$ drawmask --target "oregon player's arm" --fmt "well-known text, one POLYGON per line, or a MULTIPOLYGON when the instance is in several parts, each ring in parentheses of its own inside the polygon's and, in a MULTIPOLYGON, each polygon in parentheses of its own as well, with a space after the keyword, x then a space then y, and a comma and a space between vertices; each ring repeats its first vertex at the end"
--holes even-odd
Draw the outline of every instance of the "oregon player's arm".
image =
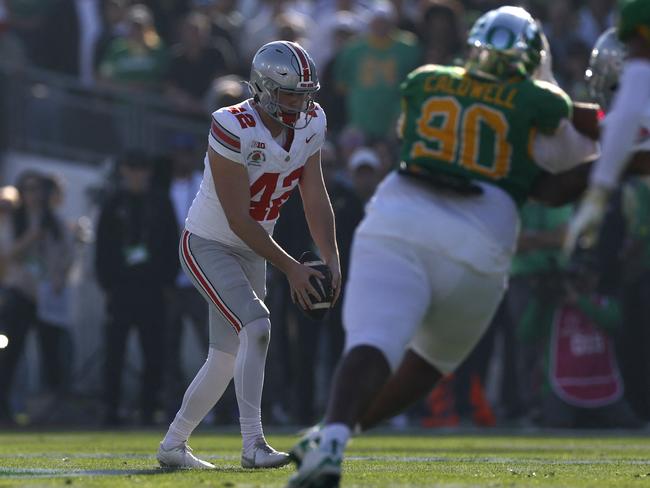
POLYGON ((578 132, 571 122, 573 111, 573 105, 567 94, 557 86, 541 81, 535 81, 533 104, 531 108, 535 115, 534 121, 536 132, 532 146, 532 155, 535 162, 543 169, 549 172, 554 173, 568 170, 585 161, 596 159, 598 152, 598 145, 596 141, 578 132))
POLYGON ((573 106, 572 123, 576 130, 582 134, 594 140, 598 140, 600 136, 600 126, 599 126, 601 110, 600 106, 596 104, 583 103, 574 101, 573 106))
MULTIPOLYGON (((562 206, 576 201, 583 193, 589 185, 589 176, 594 164, 592 161, 578 166, 570 170, 555 174, 547 172, 542 172, 535 182, 530 195, 531 198, 549 206, 562 206)), ((633 157, 626 170, 626 174, 635 175, 650 175, 650 152, 638 152, 633 157)))
POLYGON ((578 132, 568 119, 562 119, 556 131, 551 135, 537 133, 533 142, 533 158, 538 165, 548 172, 556 173, 570 169, 587 161, 595 159, 599 153, 599 147, 597 141, 578 132))

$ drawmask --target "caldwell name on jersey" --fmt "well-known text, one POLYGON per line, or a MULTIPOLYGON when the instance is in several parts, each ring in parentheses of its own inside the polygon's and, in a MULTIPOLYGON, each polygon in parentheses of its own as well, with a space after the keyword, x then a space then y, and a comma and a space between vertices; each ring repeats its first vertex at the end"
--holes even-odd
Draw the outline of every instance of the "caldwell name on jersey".
MULTIPOLYGON (((263 123, 254 106, 253 100, 249 99, 237 105, 221 108, 213 113, 211 127, 208 139, 209 147, 219 154, 246 167, 250 186, 250 214, 271 235, 282 206, 299 182, 307 159, 320 149, 325 140, 326 126, 326 115, 318 103, 311 114, 312 118, 306 128, 298 130, 288 130, 284 147, 277 142, 263 123)), ((232 232, 215 189, 207 152, 204 161, 204 173, 200 188, 190 208, 186 222, 186 230, 203 238, 218 241, 225 244, 248 249, 247 245, 232 232)), ((301 114, 297 124, 304 123, 305 114, 301 114)))
POLYGON ((555 172, 569 169, 597 152, 597 145, 580 140, 569 121, 572 109, 571 101, 561 89, 549 83, 516 77, 512 81, 496 82, 468 73, 464 68, 426 65, 412 72, 402 85, 403 111, 399 129, 402 137, 401 159, 407 170, 421 174, 446 175, 457 180, 466 180, 482 189, 481 195, 461 195, 403 181, 406 177, 392 173, 382 184, 375 195, 383 194, 383 198, 374 198, 367 207, 367 215, 358 232, 362 234, 393 236, 434 247, 480 272, 501 274, 509 268, 518 233, 518 206, 525 201, 537 176, 544 170, 555 172), (418 228, 405 229, 404 212, 420 215, 418 228), (583 145, 579 152, 570 148, 583 145), (565 138, 557 134, 572 134, 565 138))

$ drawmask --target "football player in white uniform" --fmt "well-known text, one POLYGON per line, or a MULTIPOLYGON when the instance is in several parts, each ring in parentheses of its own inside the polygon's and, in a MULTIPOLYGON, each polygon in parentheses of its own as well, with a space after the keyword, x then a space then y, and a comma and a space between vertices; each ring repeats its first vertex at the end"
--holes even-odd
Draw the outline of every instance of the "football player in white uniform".
POLYGON ((473 50, 466 68, 426 65, 412 72, 402 85, 403 113, 401 128, 402 148, 400 170, 385 177, 366 209, 366 215, 355 233, 344 304, 345 351, 335 376, 323 428, 317 435, 304 437, 291 452, 299 470, 289 479, 288 488, 339 487, 344 449, 355 426, 370 427, 374 421, 393 414, 432 388, 438 379, 454 370, 478 342, 502 299, 518 234, 517 204, 534 194, 535 185, 543 170, 553 173, 566 171, 596 157, 597 143, 577 133, 570 121, 573 104, 558 87, 529 79, 544 56, 539 26, 522 7, 503 7, 484 14, 474 25, 467 43, 473 50), (513 103, 507 109, 485 93, 507 93, 514 87, 513 103), (480 110, 482 122, 495 129, 483 140, 472 115, 480 110), (508 183, 519 179, 525 191, 519 194, 508 183), (499 144, 509 148, 502 152, 504 165, 496 164, 499 144), (499 165, 505 172, 487 174, 499 165))
POLYGON ((264 437, 261 422, 261 400, 266 356, 270 333, 269 312, 263 302, 265 294, 265 266, 267 260, 286 274, 295 301, 305 308, 311 307, 308 294, 319 296, 308 280, 313 275, 323 278, 321 273, 299 263, 285 252, 271 237, 281 207, 296 186, 300 188, 305 214, 312 237, 323 259, 331 270, 336 297, 340 288, 340 269, 333 213, 323 180, 320 165, 320 149, 325 139, 326 119, 323 111, 313 98, 319 87, 315 65, 305 50, 297 43, 276 40, 261 47, 253 59, 249 85, 253 98, 234 106, 222 108, 213 113, 202 183, 189 211, 180 245, 180 258, 185 271, 210 305, 210 345, 207 359, 186 391, 180 408, 159 448, 157 458, 163 467, 213 469, 213 465, 194 456, 186 443, 191 433, 220 398, 230 381, 234 378, 243 444, 241 463, 245 468, 262 468, 282 466, 288 462, 288 455, 270 448, 264 437))
MULTIPOLYGON (((649 108, 650 104, 650 2, 646 0, 623 0, 621 4, 618 37, 627 46, 627 58, 623 65, 618 89, 604 128, 601 157, 595 164, 590 179, 590 185, 579 207, 568 228, 564 249, 566 255, 571 255, 576 246, 588 248, 593 246, 596 242, 605 211, 609 193, 616 186, 623 171, 630 161, 632 154, 638 151, 639 138, 647 137, 649 108)), ((595 48, 604 40, 601 36, 595 48)), ((604 44, 603 48, 608 49, 612 47, 604 44)))

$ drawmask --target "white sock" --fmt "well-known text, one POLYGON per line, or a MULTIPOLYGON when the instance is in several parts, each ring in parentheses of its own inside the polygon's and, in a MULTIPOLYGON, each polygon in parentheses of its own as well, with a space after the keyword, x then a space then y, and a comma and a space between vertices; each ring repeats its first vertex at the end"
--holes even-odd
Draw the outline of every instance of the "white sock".
POLYGON ((221 397, 233 376, 234 365, 236 356, 218 350, 211 347, 205 362, 187 389, 180 409, 173 420, 163 441, 163 449, 169 449, 175 447, 188 440, 193 431, 221 397))
POLYGON ((261 421, 261 400, 264 378, 265 362, 270 336, 270 321, 266 318, 255 320, 245 325, 239 333, 240 344, 234 367, 234 382, 240 417, 240 425, 244 451, 252 446, 259 438, 263 438, 263 433, 261 421))
POLYGON ((320 448, 337 456, 342 456, 344 450, 351 435, 351 431, 349 427, 342 423, 335 423, 333 424, 327 424, 320 432, 320 448))

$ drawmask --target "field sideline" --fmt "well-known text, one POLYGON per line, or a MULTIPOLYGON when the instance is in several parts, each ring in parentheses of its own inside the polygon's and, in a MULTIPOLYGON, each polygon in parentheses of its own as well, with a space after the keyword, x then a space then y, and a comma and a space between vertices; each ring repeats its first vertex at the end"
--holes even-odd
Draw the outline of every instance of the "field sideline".
MULTIPOLYGON (((443 434, 427 431, 421 435, 370 435, 356 439, 349 447, 342 486, 353 487, 650 487, 650 440, 649 435, 627 436, 588 433, 580 437, 566 432, 556 434, 507 436, 497 433, 483 435, 443 434)), ((245 470, 239 466, 240 438, 236 433, 202 432, 193 436, 191 444, 196 454, 218 465, 218 470, 211 472, 165 471, 158 469, 154 455, 162 432, 145 431, 101 432, 0 432, 0 487, 18 486, 141 487, 283 487, 294 467, 268 471, 245 470)), ((273 447, 286 450, 296 441, 297 436, 269 435, 273 447)))

